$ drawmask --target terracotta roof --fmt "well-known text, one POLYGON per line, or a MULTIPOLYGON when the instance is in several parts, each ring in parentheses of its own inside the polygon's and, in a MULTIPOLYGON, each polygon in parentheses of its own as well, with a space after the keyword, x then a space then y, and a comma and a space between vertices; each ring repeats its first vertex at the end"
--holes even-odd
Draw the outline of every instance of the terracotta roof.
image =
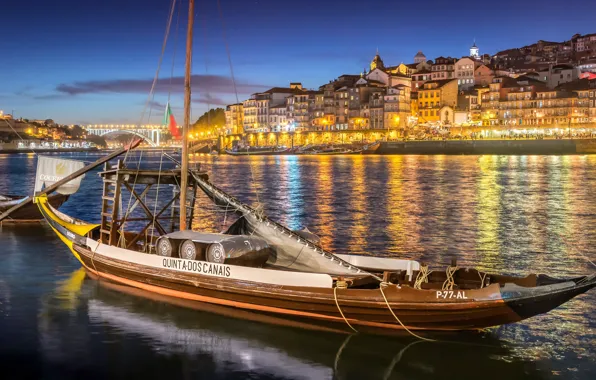
POLYGON ((421 69, 421 70, 413 74, 414 75, 424 74, 428 74, 433 73, 430 70, 426 69, 421 69))
MULTIPOLYGON (((432 89, 440 88, 453 81, 457 81, 457 79, 445 79, 443 80, 438 80, 428 81, 424 83, 424 87, 425 86, 428 84, 437 84, 437 87, 433 87, 432 89)), ((418 89, 421 90, 427 90, 423 87, 422 87, 418 89)))
POLYGON ((294 88, 273 87, 273 88, 263 92, 264 93, 270 94, 275 93, 282 93, 299 94, 306 93, 304 92, 306 91, 294 88))
POLYGON ((587 79, 580 79, 575 81, 562 84, 556 87, 557 90, 574 91, 588 90, 596 88, 596 80, 592 80, 585 78, 587 79))

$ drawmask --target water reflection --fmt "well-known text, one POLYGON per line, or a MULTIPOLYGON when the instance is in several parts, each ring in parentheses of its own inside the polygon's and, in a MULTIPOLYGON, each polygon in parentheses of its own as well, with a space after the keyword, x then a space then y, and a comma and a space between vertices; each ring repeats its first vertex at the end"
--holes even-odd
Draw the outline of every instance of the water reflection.
MULTIPOLYGON (((584 256, 596 261, 596 214, 596 156, 549 157, 467 156, 450 157, 408 156, 367 157, 361 156, 293 157, 207 157, 203 159, 213 181, 246 203, 257 204, 251 171, 267 214, 296 228, 306 226, 323 237, 324 246, 334 252, 408 257, 443 266, 454 255, 461 265, 475 265, 494 272, 516 273, 543 272, 561 276, 595 271, 584 256)), ((181 352, 175 342, 196 329, 231 341, 244 340, 258 352, 272 349, 278 357, 302 368, 314 365, 317 376, 342 378, 382 378, 396 357, 411 341, 354 336, 344 347, 336 364, 336 356, 347 337, 325 331, 308 332, 272 321, 265 327, 256 320, 230 318, 237 310, 216 316, 205 310, 191 310, 111 289, 98 291, 89 279, 82 281, 81 292, 54 289, 79 265, 53 233, 43 226, 23 228, 3 227, 0 234, 0 357, 25 358, 40 365, 31 377, 40 378, 46 364, 59 374, 73 375, 56 368, 91 371, 116 377, 160 374, 175 377, 198 374, 208 378, 223 378, 241 367, 236 377, 278 378, 291 376, 259 372, 248 366, 233 352, 223 364, 212 358, 228 355, 195 348, 193 352, 181 352), (88 303, 92 301, 108 310, 119 309, 131 318, 175 327, 172 339, 117 327, 103 315, 91 320, 88 303), (40 344, 44 347, 44 358, 37 357, 40 344), (113 373, 106 363, 115 363, 113 373)), ((596 374, 596 358, 594 354, 596 292, 590 292, 543 316, 494 330, 491 334, 471 340, 497 344, 497 353, 487 349, 453 348, 418 343, 403 352, 389 378, 427 378, 496 377, 501 371, 514 379, 535 376, 592 379, 596 374)), ((35 156, 0 156, 0 192, 28 193, 32 189, 35 156)), ((95 172, 87 176, 79 193, 73 195, 61 210, 94 223, 99 219, 100 179, 95 172)), ((196 207, 194 228, 219 232, 231 216, 216 211, 201 194, 201 204, 196 207)), ((141 166, 159 167, 160 157, 155 154, 143 154, 141 166)), ((67 156, 89 161, 97 157, 72 155, 67 156)), ((132 155, 134 166, 140 156, 132 155)))
POLYGON ((526 361, 502 359, 512 355, 509 346, 490 334, 441 334, 439 343, 416 341, 409 337, 388 339, 370 336, 352 336, 321 331, 312 331, 247 320, 247 315, 239 315, 232 309, 198 303, 187 303, 104 281, 81 280, 81 271, 76 271, 42 302, 39 323, 41 354, 46 367, 60 374, 60 368, 68 368, 67 361, 78 360, 74 367, 88 364, 91 358, 111 357, 110 365, 100 368, 97 374, 122 377, 150 375, 160 377, 199 376, 207 378, 376 379, 409 379, 462 378, 475 377, 481 370, 483 378, 542 378, 543 370, 526 361), (64 303, 74 294, 78 294, 79 303, 64 303), (184 365, 176 367, 167 367, 162 364, 173 361, 184 365))

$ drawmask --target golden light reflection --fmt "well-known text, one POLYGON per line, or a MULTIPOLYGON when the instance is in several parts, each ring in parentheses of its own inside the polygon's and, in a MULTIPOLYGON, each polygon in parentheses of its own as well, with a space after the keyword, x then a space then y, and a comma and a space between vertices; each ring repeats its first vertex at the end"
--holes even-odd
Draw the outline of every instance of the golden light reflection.
POLYGON ((502 257, 500 253, 499 226, 501 211, 501 204, 500 200, 501 188, 498 182, 498 178, 499 156, 485 156, 479 158, 480 175, 476 190, 477 212, 477 225, 478 229, 476 245, 479 256, 478 264, 481 269, 487 269, 494 267, 495 263, 502 264, 502 257))
POLYGON ((352 162, 350 179, 349 183, 350 187, 349 192, 350 199, 349 206, 352 212, 353 225, 351 229, 351 235, 349 241, 351 246, 350 250, 352 254, 365 254, 367 241, 366 238, 369 228, 366 218, 367 208, 366 190, 367 184, 365 180, 366 176, 366 167, 365 162, 368 156, 357 155, 352 157, 352 162))
POLYGON ((408 252, 419 234, 417 224, 413 219, 417 219, 415 210, 417 203, 406 201, 406 198, 412 197, 417 198, 418 190, 419 189, 408 187, 406 192, 404 181, 404 169, 407 167, 404 164, 404 156, 388 156, 388 170, 390 177, 387 183, 387 194, 389 198, 387 202, 387 212, 389 223, 387 228, 388 235, 391 240, 389 247, 389 252, 404 253, 408 252))
POLYGON ((335 226, 336 222, 334 214, 335 185, 333 175, 333 169, 332 160, 336 157, 328 156, 319 156, 314 158, 316 162, 313 163, 313 167, 316 171, 313 177, 317 179, 313 183, 315 188, 314 193, 318 195, 316 199, 315 210, 318 219, 315 233, 321 238, 321 246, 327 249, 331 249, 331 245, 338 242, 335 233, 335 226))

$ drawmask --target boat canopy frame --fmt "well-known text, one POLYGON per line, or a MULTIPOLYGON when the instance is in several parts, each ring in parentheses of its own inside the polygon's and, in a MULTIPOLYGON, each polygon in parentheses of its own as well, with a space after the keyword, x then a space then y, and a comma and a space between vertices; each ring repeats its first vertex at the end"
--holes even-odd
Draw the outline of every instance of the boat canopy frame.
MULTIPOLYGON (((156 242, 159 237, 176 231, 180 212, 180 197, 181 169, 177 168, 159 171, 155 170, 133 169, 127 168, 120 159, 114 166, 105 162, 104 169, 99 174, 103 181, 103 187, 99 241, 103 243, 124 248, 138 250, 149 253, 154 252, 156 242), (153 211, 146 201, 149 190, 162 185, 172 185, 172 193, 165 200, 160 199, 161 204, 153 211), (128 222, 139 222, 143 227, 135 232, 126 232, 124 228, 128 222), (125 189, 130 195, 129 207, 122 207, 122 193, 125 189), (144 214, 132 216, 133 211, 139 207, 144 214), (153 227, 153 233, 148 236, 147 231, 153 227)), ((192 196, 187 202, 185 206, 188 210, 187 223, 190 227, 194 214, 196 196, 192 196)), ((191 194, 196 195, 198 184, 193 176, 189 176, 188 186, 191 194)), ((194 169, 198 176, 207 178, 207 174, 199 171, 200 165, 194 169)), ((165 192, 159 192, 160 198, 165 192)))

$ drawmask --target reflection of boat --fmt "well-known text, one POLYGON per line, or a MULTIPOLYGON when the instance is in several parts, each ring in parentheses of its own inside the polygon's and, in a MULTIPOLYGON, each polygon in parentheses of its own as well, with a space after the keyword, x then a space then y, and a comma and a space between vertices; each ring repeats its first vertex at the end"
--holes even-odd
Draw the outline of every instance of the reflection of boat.
POLYGON ((102 367, 107 348, 112 359, 126 357, 125 361, 115 361, 96 371, 108 378, 108 370, 120 377, 162 377, 166 375, 177 378, 178 367, 164 364, 175 362, 199 371, 202 378, 220 378, 233 372, 237 378, 283 378, 322 379, 469 378, 477 375, 480 369, 497 374, 502 378, 515 378, 520 372, 532 379, 542 378, 534 363, 520 360, 501 360, 512 355, 506 345, 489 333, 444 334, 437 336, 445 341, 435 343, 415 341, 408 336, 392 339, 382 339, 373 336, 336 334, 322 331, 312 331, 247 321, 245 316, 235 316, 237 309, 187 301, 161 296, 130 287, 105 281, 79 281, 79 273, 75 272, 70 280, 43 300, 39 319, 40 351, 46 364, 52 369, 59 363, 62 371, 74 368, 81 370, 98 365, 102 367), (66 304, 61 300, 71 298, 76 293, 79 302, 66 304), (461 357, 466 357, 468 365, 461 366, 461 357))
MULTIPOLYGON (((39 221, 43 218, 36 204, 31 203, 10 214, 9 218, 3 221, 3 223, 34 221, 39 221)), ((25 200, 27 196, 7 195, 0 195, 0 214, 10 209, 14 206, 25 200)), ((51 205, 56 208, 60 207, 62 204, 68 200, 69 195, 55 193, 47 197, 51 205)))
POLYGON ((226 153, 230 155, 237 156, 244 156, 251 155, 249 156, 258 155, 273 155, 286 154, 290 152, 291 148, 279 147, 246 147, 244 148, 226 149, 226 153))

